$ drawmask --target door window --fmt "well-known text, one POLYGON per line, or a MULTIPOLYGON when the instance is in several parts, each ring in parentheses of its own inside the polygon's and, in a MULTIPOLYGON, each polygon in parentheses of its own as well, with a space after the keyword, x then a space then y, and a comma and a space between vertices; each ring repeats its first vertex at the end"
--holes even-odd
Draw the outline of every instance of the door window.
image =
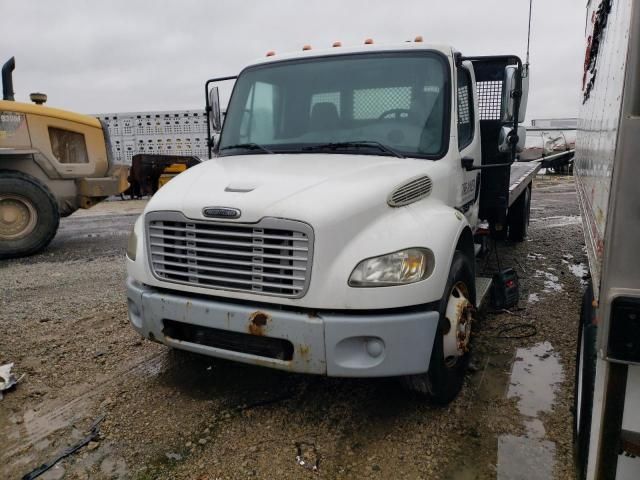
POLYGON ((467 69, 463 68, 459 68, 457 72, 457 110, 458 120, 457 124, 458 130, 458 141, 459 149, 462 150, 472 142, 474 134, 474 118, 473 99, 471 79, 470 75, 467 69))

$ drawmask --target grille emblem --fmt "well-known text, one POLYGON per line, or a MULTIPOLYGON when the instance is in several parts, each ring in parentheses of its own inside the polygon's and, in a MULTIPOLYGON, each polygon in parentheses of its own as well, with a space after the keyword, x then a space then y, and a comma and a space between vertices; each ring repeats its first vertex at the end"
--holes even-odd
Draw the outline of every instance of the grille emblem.
POLYGON ((203 209, 203 215, 208 218, 230 218, 235 219, 241 217, 241 212, 239 209, 226 207, 207 207, 203 209))

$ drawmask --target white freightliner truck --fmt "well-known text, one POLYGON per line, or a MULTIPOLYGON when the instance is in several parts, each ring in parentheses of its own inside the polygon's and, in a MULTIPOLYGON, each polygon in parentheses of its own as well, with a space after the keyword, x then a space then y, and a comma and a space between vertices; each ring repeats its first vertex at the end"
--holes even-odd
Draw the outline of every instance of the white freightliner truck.
POLYGON ((590 0, 587 5, 585 29, 585 63, 575 157, 575 177, 580 204, 591 278, 584 296, 579 332, 576 363, 574 435, 578 475, 580 479, 635 480, 640 478, 640 257, 638 251, 640 237, 640 0, 590 0))
POLYGON ((236 80, 213 158, 181 174, 153 197, 135 225, 127 249, 129 321, 142 336, 176 348, 237 361, 298 372, 349 377, 401 376, 409 387, 443 404, 451 400, 461 387, 468 361, 470 333, 475 306, 487 289, 488 282, 476 282, 474 237, 483 221, 487 232, 519 242, 527 235, 532 179, 538 164, 513 164, 517 150, 524 144, 523 122, 528 79, 517 56, 465 57, 448 46, 427 45, 417 41, 385 47, 368 43, 357 48, 305 49, 300 53, 281 56, 271 53, 236 76, 211 79, 205 85, 211 130, 221 127, 218 89, 211 83, 236 80))

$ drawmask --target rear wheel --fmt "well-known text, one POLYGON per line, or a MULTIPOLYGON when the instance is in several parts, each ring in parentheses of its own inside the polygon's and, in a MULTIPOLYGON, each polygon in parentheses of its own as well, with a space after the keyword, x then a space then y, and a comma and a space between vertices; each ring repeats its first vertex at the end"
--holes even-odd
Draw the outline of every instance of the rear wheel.
POLYGON ((429 399, 433 404, 446 405, 454 399, 462 387, 469 362, 469 350, 472 324, 475 311, 475 287, 473 269, 470 261, 461 251, 455 251, 453 260, 443 298, 440 304, 440 320, 431 355, 428 372, 424 374, 414 375, 404 377, 404 383, 412 391, 429 399))
POLYGON ((594 310, 592 305, 593 291, 590 285, 584 294, 578 332, 575 375, 574 400, 573 410, 574 416, 573 428, 574 450, 577 474, 577 478, 581 480, 586 478, 586 472, 590 440, 594 390, 595 385, 596 339, 597 327, 593 324, 594 310))
POLYGON ((508 239, 513 242, 520 242, 524 241, 527 235, 530 217, 531 193, 531 186, 528 186, 520 195, 509 209, 507 218, 508 230, 508 239))
POLYGON ((10 258, 30 255, 46 247, 55 235, 59 224, 59 212, 57 202, 47 188, 34 178, 19 172, 5 171, 0 173, 0 258, 10 258))

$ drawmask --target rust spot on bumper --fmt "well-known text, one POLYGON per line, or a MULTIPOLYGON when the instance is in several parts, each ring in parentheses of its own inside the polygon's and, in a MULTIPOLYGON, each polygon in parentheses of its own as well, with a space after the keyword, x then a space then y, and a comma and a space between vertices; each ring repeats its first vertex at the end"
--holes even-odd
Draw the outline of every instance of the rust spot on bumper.
POLYGON ((265 313, 260 311, 256 311, 249 317, 248 332, 253 335, 264 336, 267 324, 270 319, 269 315, 265 313))
POLYGON ((302 359, 306 361, 309 361, 310 353, 310 346, 305 344, 300 344, 298 350, 299 354, 302 359))

